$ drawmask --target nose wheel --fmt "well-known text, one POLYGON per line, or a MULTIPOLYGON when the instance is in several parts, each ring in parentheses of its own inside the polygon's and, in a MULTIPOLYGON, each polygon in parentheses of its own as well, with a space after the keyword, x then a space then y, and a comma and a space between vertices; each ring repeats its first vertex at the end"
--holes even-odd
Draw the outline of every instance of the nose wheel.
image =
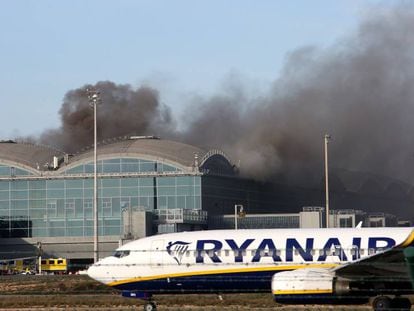
POLYGON ((142 310, 147 311, 156 311, 157 309, 155 302, 148 302, 144 305, 144 309, 142 310))

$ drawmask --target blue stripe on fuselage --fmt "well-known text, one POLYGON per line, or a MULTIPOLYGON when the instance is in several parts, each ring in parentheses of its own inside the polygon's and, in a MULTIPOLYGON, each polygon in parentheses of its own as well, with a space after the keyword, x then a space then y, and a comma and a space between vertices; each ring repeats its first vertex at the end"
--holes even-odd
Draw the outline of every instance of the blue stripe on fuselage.
POLYGON ((274 274, 281 271, 268 270, 270 271, 250 272, 244 272, 220 274, 190 276, 176 277, 142 281, 126 283, 112 286, 115 288, 125 291, 136 291, 150 293, 177 293, 184 292, 188 293, 209 292, 270 292, 271 288, 271 279, 274 274))

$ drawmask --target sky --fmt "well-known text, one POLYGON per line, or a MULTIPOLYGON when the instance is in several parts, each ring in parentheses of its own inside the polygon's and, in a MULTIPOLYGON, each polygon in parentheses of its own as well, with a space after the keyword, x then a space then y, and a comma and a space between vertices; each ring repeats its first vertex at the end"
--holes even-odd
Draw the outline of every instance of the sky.
POLYGON ((85 85, 107 80, 138 87, 144 84, 159 89, 161 101, 171 107, 174 114, 181 114, 191 96, 209 96, 222 88, 226 77, 236 74, 246 80, 259 93, 277 79, 287 55, 300 47, 312 45, 320 47, 330 46, 344 38, 357 27, 359 20, 376 5, 387 5, 387 1, 337 0, 254 1, 240 0, 229 1, 215 0, 202 1, 188 0, 165 1, 155 0, 122 0, 118 1, 100 0, 32 0, 0 0, 0 106, 0 139, 12 139, 19 136, 38 135, 46 129, 59 127, 59 112, 65 92, 85 85))

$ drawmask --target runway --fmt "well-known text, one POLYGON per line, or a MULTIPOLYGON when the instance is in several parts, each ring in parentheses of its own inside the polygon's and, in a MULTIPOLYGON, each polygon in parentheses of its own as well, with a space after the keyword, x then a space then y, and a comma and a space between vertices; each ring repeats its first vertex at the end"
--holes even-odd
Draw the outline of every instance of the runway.
MULTIPOLYGON (((0 310, 15 311, 22 311, 35 310, 39 311, 50 310, 56 311, 79 310, 106 310, 110 311, 123 310, 143 310, 143 303, 139 300, 124 298, 111 294, 67 294, 55 295, 51 294, 39 295, 25 295, 11 294, 11 295, 0 295, 0 310)), ((183 295, 178 297, 166 295, 157 296, 158 308, 159 311, 175 311, 179 310, 194 311, 215 311, 219 310, 230 311, 234 311, 238 310, 243 311, 253 310, 262 311, 278 310, 287 311, 312 311, 333 310, 338 311, 361 310, 371 310, 370 306, 311 306, 293 305, 287 306, 279 305, 266 301, 264 296, 262 302, 257 296, 253 299, 249 301, 249 295, 234 295, 224 296, 222 302, 212 295, 183 295)))
MULTIPOLYGON (((118 291, 98 283, 86 276, 72 275, 57 276, 53 275, 46 276, 26 275, 15 275, 13 276, 0 276, 0 310, 16 311, 41 310, 52 310, 56 311, 65 310, 98 310, 102 311, 129 310, 143 310, 143 302, 139 300, 121 297, 118 291)), ((259 311, 276 310, 306 311, 333 310, 337 311, 346 310, 371 310, 370 306, 303 306, 299 305, 291 306, 278 305, 273 301, 270 293, 259 293, 255 294, 228 294, 222 296, 222 300, 215 294, 169 295, 158 295, 154 297, 158 307, 158 311, 174 311, 178 310, 193 311, 215 311, 219 310, 230 311, 242 311, 255 310, 259 311)))

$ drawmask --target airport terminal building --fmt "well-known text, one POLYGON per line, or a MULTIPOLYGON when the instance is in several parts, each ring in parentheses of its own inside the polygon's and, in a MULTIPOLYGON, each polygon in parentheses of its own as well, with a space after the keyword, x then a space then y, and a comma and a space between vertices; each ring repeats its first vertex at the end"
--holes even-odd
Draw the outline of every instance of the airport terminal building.
MULTIPOLYGON (((259 182, 239 177, 237 169, 221 150, 206 150, 183 143, 151 137, 124 137, 120 139, 107 141, 98 145, 98 193, 99 243, 100 257, 107 256, 123 242, 152 234, 219 228, 234 228, 234 205, 243 205, 248 215, 240 224, 252 228, 268 228, 309 226, 309 222, 323 226, 321 214, 313 210, 300 215, 303 206, 324 206, 324 191, 320 188, 306 188, 289 185, 259 182), (283 216, 275 213, 289 213, 283 216)), ((49 147, 3 140, 0 144, 0 259, 31 257, 41 254, 45 257, 61 257, 85 263, 91 262, 93 257, 93 216, 94 153, 92 148, 72 155, 49 147)), ((360 174, 355 178, 346 175, 334 183, 331 193, 331 202, 335 209, 363 209, 367 212, 384 211, 389 207, 411 208, 413 189, 392 180, 375 179, 371 176, 362 178, 360 174)), ((342 213, 337 221, 349 223, 349 214, 344 221, 342 213)), ((387 222, 377 217, 374 223, 387 222)), ((352 218, 353 224, 359 216, 352 218)))
MULTIPOLYGON (((248 196, 254 199, 254 195, 246 193, 234 167, 224 153, 218 150, 207 151, 186 144, 150 137, 131 137, 98 145, 98 208, 101 257, 117 248, 120 239, 130 239, 158 233, 202 229, 207 227, 208 213, 231 211, 233 206, 242 202, 248 196)), ((44 146, 3 140, 0 144, 0 241, 3 249, 2 258, 10 258, 24 253, 28 256, 36 251, 36 247, 41 245, 42 251, 53 257, 82 258, 92 258, 93 214, 93 180, 94 174, 93 149, 72 155, 44 146)))

